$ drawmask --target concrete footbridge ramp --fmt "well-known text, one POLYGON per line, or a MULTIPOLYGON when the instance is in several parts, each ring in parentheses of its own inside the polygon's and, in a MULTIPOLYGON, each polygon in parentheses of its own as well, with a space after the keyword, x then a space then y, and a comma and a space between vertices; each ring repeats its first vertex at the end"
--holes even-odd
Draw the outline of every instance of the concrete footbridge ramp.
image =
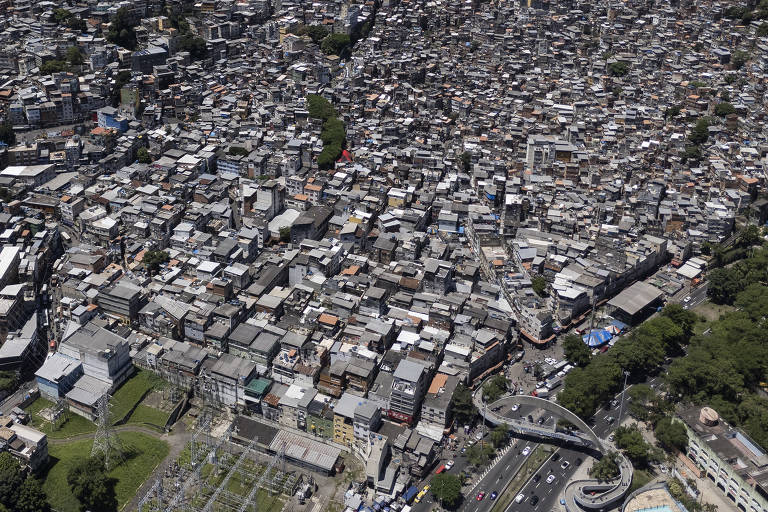
MULTIPOLYGON (((489 404, 482 403, 482 386, 473 394, 473 401, 487 423, 493 425, 506 424, 512 433, 537 437, 550 440, 556 439, 604 455, 608 451, 602 441, 589 426, 574 413, 555 403, 541 398, 525 395, 507 395, 489 404), (567 432, 557 431, 555 426, 540 425, 518 418, 510 418, 493 411, 514 405, 526 405, 542 409, 561 419, 566 420, 577 427, 579 431, 567 432)), ((620 501, 629 490, 633 475, 632 465, 623 455, 619 454, 620 475, 614 479, 607 481, 592 479, 579 480, 572 482, 565 488, 564 495, 568 512, 576 512, 583 509, 590 510, 599 510, 615 504, 620 501)))

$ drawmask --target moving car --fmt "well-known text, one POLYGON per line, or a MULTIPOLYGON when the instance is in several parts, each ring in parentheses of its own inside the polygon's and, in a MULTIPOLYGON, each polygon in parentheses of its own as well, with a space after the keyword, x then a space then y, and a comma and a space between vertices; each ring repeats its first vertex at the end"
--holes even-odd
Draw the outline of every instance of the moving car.
POLYGON ((520 503, 525 499, 525 497, 524 493, 521 493, 517 495, 514 501, 519 504, 520 503))
POLYGON ((529 446, 527 446, 523 449, 522 454, 524 456, 528 456, 531 452, 531 447, 529 446))
POLYGON ((552 483, 555 479, 556 478, 554 474, 551 474, 547 477, 546 482, 548 484, 552 484, 552 483))
POLYGON ((570 464, 568 461, 564 461, 561 465, 560 467, 564 470, 568 468, 570 464))
POLYGON ((442 472, 446 471, 447 467, 445 464, 443 464, 436 470, 435 474, 441 474, 442 472))
POLYGON ((519 408, 519 406, 518 404, 514 404, 511 409, 512 412, 516 412, 519 408))
POLYGON ((453 467, 455 463, 453 460, 450 460, 445 463, 446 470, 450 470, 453 467))
POLYGON ((484 498, 486 493, 483 491, 480 491, 476 497, 477 502, 478 501, 482 501, 484 498))
POLYGON ((494 491, 490 494, 489 499, 491 500, 495 500, 497 498, 498 494, 496 491, 494 491))

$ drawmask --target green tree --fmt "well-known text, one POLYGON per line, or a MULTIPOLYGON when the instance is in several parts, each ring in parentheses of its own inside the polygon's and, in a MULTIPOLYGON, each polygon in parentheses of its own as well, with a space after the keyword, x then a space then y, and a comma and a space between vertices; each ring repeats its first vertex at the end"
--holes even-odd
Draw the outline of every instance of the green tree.
POLYGON ((17 460, 7 451, 3 451, 0 455, 0 503, 10 510, 14 510, 19 497, 20 490, 25 478, 21 468, 17 460))
POLYGON ((107 40, 129 50, 135 50, 137 46, 137 40, 134 28, 135 22, 131 20, 129 10, 125 7, 118 9, 115 15, 112 19, 106 36, 107 40))
POLYGON ((676 420, 671 417, 666 417, 659 420, 656 424, 654 430, 654 434, 660 446, 667 451, 671 452, 675 450, 682 451, 687 447, 688 439, 686 430, 684 426, 681 422, 676 420))
POLYGON ((351 42, 350 36, 346 34, 334 33, 335 34, 330 34, 323 39, 321 45, 321 50, 327 55, 336 55, 341 56, 344 51, 350 46, 351 42))
POLYGON ((739 234, 737 241, 738 246, 748 248, 763 243, 762 233, 758 225, 750 224, 743 229, 739 234))
POLYGON ((324 27, 320 25, 306 25, 299 28, 296 33, 298 35, 308 35, 312 40, 315 44, 319 44, 323 39, 329 35, 328 30, 324 27))
POLYGON ((589 469, 589 476, 602 481, 608 481, 618 476, 620 472, 618 461, 619 457, 618 453, 613 451, 609 451, 589 469))
POLYGON ((56 60, 49 60, 44 63, 40 68, 40 73, 43 75, 48 75, 66 70, 66 64, 64 61, 56 60))
POLYGON ((72 46, 67 49, 66 54, 66 58, 69 63, 74 66, 82 65, 84 61, 84 57, 79 48, 72 46))
POLYGON ((306 96, 308 112, 311 118, 326 120, 332 117, 336 117, 337 115, 336 111, 330 102, 322 96, 314 94, 310 94, 306 96))
POLYGON ((280 241, 283 242, 288 242, 290 241, 290 237, 291 229, 289 226, 284 226, 279 229, 280 241))
POLYGON ((628 427, 620 426, 614 431, 616 445, 620 448, 636 468, 646 468, 651 461, 655 461, 659 459, 659 453, 654 447, 645 441, 636 423, 628 427))
POLYGON ((503 423, 494 428, 490 435, 490 439, 491 443, 495 448, 499 448, 507 442, 508 438, 508 428, 507 424, 503 423))
POLYGON ((738 70, 742 68, 746 62, 748 62, 750 58, 750 54, 748 52, 740 50, 736 50, 731 57, 731 64, 734 70, 738 70))
POLYGON ((190 56, 193 61, 198 61, 206 58, 207 54, 207 49, 205 40, 190 33, 184 33, 179 38, 177 42, 177 51, 185 51, 190 53, 190 56))
POLYGON ((716 115, 721 117, 725 117, 736 112, 736 110, 734 106, 726 101, 720 103, 715 107, 714 111, 716 115))
POLYGON ((12 370, 6 370, 4 371, 0 371, 0 391, 6 391, 10 392, 15 390, 18 386, 19 382, 19 376, 17 372, 12 370))
POLYGON ((565 357, 569 362, 575 366, 583 367, 589 363, 592 356, 589 347, 584 342, 580 336, 573 334, 569 334, 563 341, 563 348, 565 357))
POLYGON ((1 142, 9 146, 14 146, 16 143, 16 135, 12 125, 8 122, 1 124, 0 127, 0 142, 1 142))
POLYGON ((116 501, 114 487, 107 475, 103 460, 91 457, 80 459, 74 462, 67 474, 67 482, 73 495, 77 498, 81 506, 81 510, 116 510, 116 501))
POLYGON ((465 151, 465 152, 461 153, 461 154, 459 158, 461 163, 462 169, 465 173, 470 171, 471 161, 471 155, 470 153, 465 151))
POLYGON ((613 76, 622 77, 628 74, 629 70, 629 66, 626 62, 620 61, 609 63, 608 68, 609 73, 613 76))
POLYGON ((19 490, 18 498, 15 507, 11 509, 17 512, 48 512, 51 508, 47 501, 47 497, 41 486, 40 482, 29 475, 24 481, 19 490))
POLYGON ((229 151, 228 149, 228 154, 235 156, 248 156, 249 152, 245 147, 232 145, 234 146, 230 146, 229 151))
POLYGON ((545 278, 540 275, 535 275, 531 281, 532 287, 535 293, 541 297, 544 297, 546 294, 547 282, 545 278))
POLYGON ((53 10, 54 21, 58 24, 66 23, 72 16, 72 12, 62 8, 58 8, 53 10))
POLYGON ((484 384, 483 389, 483 397, 488 402, 493 402, 495 401, 507 392, 508 381, 503 374, 497 374, 484 384))
POLYGON ((680 114, 681 108, 679 105, 674 105, 672 106, 667 108, 664 113, 665 117, 674 118, 678 116, 680 114))
POLYGON ((148 164, 152 162, 152 158, 147 149, 148 148, 142 147, 138 149, 137 154, 137 158, 138 162, 146 164, 148 164))
POLYGON ((169 261, 170 257, 168 253, 164 251, 158 250, 154 250, 150 251, 146 251, 143 257, 142 262, 147 269, 150 275, 152 275, 158 270, 160 265, 169 261))
POLYGON ((461 500, 462 481, 457 476, 447 473, 441 473, 432 478, 430 485, 430 489, 434 497, 439 500, 442 506, 449 508, 455 507, 461 500))
POLYGON ((485 444, 477 443, 467 449, 466 454, 469 463, 476 467, 484 466, 490 459, 494 452, 493 447, 489 444, 485 444))
POLYGON ((681 162, 684 164, 688 162, 691 162, 695 164, 701 161, 702 155, 701 148, 697 145, 686 145, 684 150, 683 150, 681 162))
POLYGON ((709 124, 708 120, 704 118, 700 118, 692 130, 689 136, 689 140, 693 143, 698 145, 706 142, 709 136, 709 124))
POLYGON ((472 400, 472 396, 471 392, 463 383, 459 383, 454 391, 451 400, 451 409, 458 424, 463 425, 471 423, 477 413, 477 410, 472 400))

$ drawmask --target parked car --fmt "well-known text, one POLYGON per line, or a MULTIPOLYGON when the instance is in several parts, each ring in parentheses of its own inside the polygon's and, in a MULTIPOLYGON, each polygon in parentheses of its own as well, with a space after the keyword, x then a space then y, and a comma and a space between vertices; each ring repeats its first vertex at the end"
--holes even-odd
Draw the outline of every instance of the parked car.
POLYGON ((537 504, 539 500, 539 497, 536 495, 532 495, 529 501, 530 505, 535 507, 537 504))
POLYGON ((454 460, 450 460, 446 462, 445 467, 446 465, 446 470, 450 470, 454 465, 455 464, 454 460))
POLYGON ((518 404, 514 404, 511 409, 512 412, 516 412, 519 408, 519 406, 518 404))
POLYGON ((559 457, 561 457, 559 453, 554 453, 552 456, 552 461, 555 462, 561 458, 559 457))
POLYGON ((539 482, 540 478, 541 480, 541 475, 539 474, 535 474, 533 477, 532 481, 535 483, 539 482))
POLYGON ((570 464, 568 461, 564 461, 561 465, 560 467, 564 470, 568 468, 570 464))
POLYGON ((525 499, 525 497, 524 493, 519 493, 516 497, 514 501, 519 504, 520 503, 525 499))
POLYGON ((554 474, 551 474, 547 477, 546 482, 548 484, 552 484, 553 481, 554 483, 555 478, 556 478, 554 474))

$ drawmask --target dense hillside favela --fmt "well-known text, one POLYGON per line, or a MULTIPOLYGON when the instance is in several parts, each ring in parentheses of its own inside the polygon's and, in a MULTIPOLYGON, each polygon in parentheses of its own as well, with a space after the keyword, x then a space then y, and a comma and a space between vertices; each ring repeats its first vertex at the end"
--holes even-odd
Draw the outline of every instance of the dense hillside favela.
POLYGON ((0 512, 768 512, 768 0, 597 0, 132 0, 0 0, 0 512))

